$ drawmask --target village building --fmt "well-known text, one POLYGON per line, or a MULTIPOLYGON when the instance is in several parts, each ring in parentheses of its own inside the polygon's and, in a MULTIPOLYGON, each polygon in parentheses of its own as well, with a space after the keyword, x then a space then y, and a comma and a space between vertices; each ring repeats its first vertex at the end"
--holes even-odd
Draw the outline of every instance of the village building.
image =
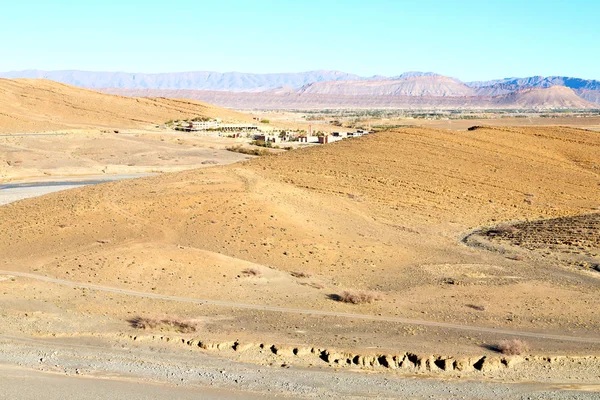
POLYGON ((283 142, 281 137, 277 135, 267 134, 259 134, 254 136, 254 139, 260 141, 264 141, 265 143, 269 142, 270 143, 279 143, 283 142))
POLYGON ((253 131, 258 131, 259 129, 260 128, 256 125, 248 124, 222 124, 217 128, 223 131, 240 131, 244 132, 253 131))

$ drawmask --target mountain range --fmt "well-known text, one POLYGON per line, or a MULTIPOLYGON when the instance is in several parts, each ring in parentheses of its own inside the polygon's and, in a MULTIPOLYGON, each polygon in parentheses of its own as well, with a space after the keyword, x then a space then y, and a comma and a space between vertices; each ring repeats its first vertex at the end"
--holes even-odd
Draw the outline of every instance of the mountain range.
POLYGON ((262 74, 231 72, 194 72, 147 74, 116 72, 95 72, 71 70, 53 71, 29 70, 1 73, 0 78, 42 78, 82 87, 102 90, 109 93, 133 96, 183 97, 212 102, 222 106, 240 108, 289 108, 309 106, 314 107, 415 107, 419 108, 440 107, 492 108, 496 107, 537 108, 600 108, 600 81, 561 76, 516 78, 509 78, 487 81, 465 82, 430 72, 408 72, 392 77, 377 76, 365 77, 338 71, 312 71, 297 73, 280 73, 262 74))

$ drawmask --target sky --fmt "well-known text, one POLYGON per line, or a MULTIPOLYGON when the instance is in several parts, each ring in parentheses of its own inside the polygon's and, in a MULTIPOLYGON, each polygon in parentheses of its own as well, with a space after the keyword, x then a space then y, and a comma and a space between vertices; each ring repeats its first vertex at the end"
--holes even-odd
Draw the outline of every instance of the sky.
POLYGON ((300 1, 172 0, 167 1, 139 0, 68 1, 64 0, 0 0, 3 4, 0 16, 0 71, 32 69, 50 70, 69 69, 147 73, 197 71, 272 73, 317 70, 338 70, 365 76, 379 75, 392 76, 408 71, 430 71, 467 81, 539 75, 561 75, 600 80, 600 0, 504 0, 453 0, 376 0, 362 1, 304 0, 300 1))

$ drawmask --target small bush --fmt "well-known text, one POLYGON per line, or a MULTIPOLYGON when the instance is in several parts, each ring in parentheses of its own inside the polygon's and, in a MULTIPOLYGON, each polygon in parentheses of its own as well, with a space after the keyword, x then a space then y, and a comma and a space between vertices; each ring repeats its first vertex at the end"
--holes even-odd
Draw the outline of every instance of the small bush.
POLYGON ((145 330, 166 330, 175 331, 181 333, 190 333, 196 331, 196 326, 188 322, 173 318, 155 319, 143 317, 136 317, 128 321, 133 328, 145 330))
POLYGON ((334 300, 345 303, 358 304, 362 304, 373 303, 371 302, 382 300, 382 296, 378 293, 373 292, 357 291, 344 291, 338 295, 331 296, 334 300))
POLYGON ((272 143, 269 141, 259 140, 255 140, 251 142, 252 145, 261 147, 265 147, 269 148, 272 147, 272 143))
POLYGON ((249 276, 254 276, 259 277, 263 274, 262 273, 258 268, 248 268, 244 270, 243 269, 242 274, 249 276))
POLYGON ((260 120, 260 123, 267 124, 271 123, 269 122, 271 121, 267 119, 264 119, 260 120))
POLYGON ((498 351, 505 355, 520 355, 528 350, 528 346, 527 343, 519 339, 513 339, 511 340, 505 340, 501 341, 497 347, 498 351))

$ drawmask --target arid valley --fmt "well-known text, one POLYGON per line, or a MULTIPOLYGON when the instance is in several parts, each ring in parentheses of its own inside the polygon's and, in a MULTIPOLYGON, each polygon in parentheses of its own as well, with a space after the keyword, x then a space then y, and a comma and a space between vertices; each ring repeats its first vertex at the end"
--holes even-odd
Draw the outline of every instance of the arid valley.
POLYGON ((600 312, 597 307, 600 279, 600 116, 559 114, 555 118, 403 119, 366 118, 331 122, 337 115, 312 120, 301 112, 261 111, 239 112, 191 100, 121 97, 42 80, 0 80, 0 236, 0 385, 9 389, 0 398, 16 398, 14 381, 25 380, 49 388, 48 398, 60 398, 60 388, 69 387, 74 397, 100 398, 109 389, 123 398, 197 398, 552 398, 597 398, 600 388, 600 312), (234 134, 186 131, 171 120, 219 120, 224 128, 255 125, 270 132, 321 132, 326 138, 338 131, 378 125, 375 131, 325 144, 294 142, 271 145, 234 134))

